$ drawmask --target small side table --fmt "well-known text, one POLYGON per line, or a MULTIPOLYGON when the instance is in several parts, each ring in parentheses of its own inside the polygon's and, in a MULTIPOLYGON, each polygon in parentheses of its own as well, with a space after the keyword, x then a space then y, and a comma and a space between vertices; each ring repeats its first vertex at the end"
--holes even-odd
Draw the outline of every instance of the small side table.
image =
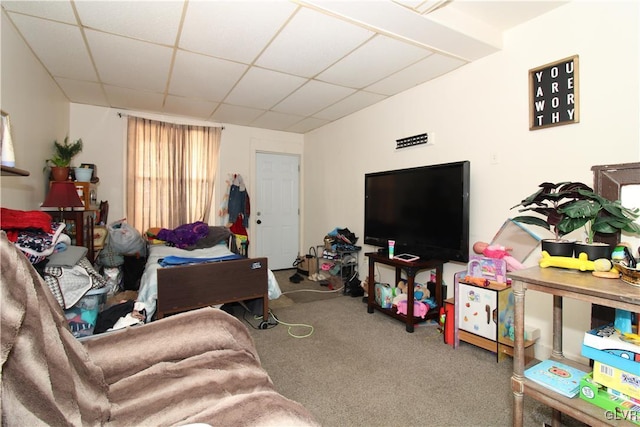
POLYGON ((373 313, 374 309, 400 320, 406 324, 406 331, 410 333, 414 332, 414 325, 420 320, 414 317, 414 283, 416 274, 422 270, 436 270, 436 285, 435 296, 438 306, 429 310, 425 319, 439 319, 439 308, 443 306, 442 284, 443 266, 444 262, 440 260, 418 260, 409 262, 392 259, 385 255, 372 252, 364 254, 369 258, 369 271, 368 292, 367 309, 368 313, 373 313), (407 315, 399 314, 394 310, 383 308, 375 302, 375 286, 374 275, 376 263, 389 265, 395 268, 395 279, 397 284, 401 279, 401 272, 404 271, 407 277, 407 315))

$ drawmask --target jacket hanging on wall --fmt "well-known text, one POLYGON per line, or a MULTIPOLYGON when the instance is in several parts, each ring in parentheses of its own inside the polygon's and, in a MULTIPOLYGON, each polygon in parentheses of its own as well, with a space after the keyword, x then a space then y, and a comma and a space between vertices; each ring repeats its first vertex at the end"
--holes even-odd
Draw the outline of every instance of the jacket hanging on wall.
POLYGON ((235 221, 238 215, 242 215, 243 221, 243 225, 246 229, 249 226, 250 202, 249 196, 244 183, 243 179, 240 174, 233 174, 227 182, 227 192, 223 200, 223 205, 219 213, 220 216, 224 216, 228 214, 228 222, 231 223, 235 221))

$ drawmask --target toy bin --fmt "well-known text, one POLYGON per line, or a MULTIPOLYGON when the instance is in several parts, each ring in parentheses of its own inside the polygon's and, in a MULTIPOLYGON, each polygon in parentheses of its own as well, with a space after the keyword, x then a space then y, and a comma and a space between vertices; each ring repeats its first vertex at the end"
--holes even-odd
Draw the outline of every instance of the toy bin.
POLYGON ((92 335, 96 324, 98 313, 103 309, 106 302, 108 290, 106 286, 102 288, 89 290, 75 305, 65 311, 65 316, 69 324, 72 333, 76 338, 92 335))

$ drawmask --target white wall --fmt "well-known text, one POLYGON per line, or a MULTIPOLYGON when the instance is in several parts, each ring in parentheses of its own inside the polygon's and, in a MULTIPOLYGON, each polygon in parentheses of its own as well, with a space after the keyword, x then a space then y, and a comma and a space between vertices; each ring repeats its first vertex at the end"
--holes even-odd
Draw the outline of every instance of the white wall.
POLYGON ((69 114, 68 102, 57 86, 27 48, 4 12, 1 12, 1 35, 1 74, 0 93, 1 109, 10 115, 16 163, 16 167, 31 172, 29 177, 4 176, 0 177, 0 205, 9 209, 29 210, 38 208, 45 196, 44 188, 47 181, 43 169, 46 159, 53 155, 53 140, 62 141, 68 132, 69 114))
MULTIPOLYGON (((305 135, 305 247, 320 242, 327 231, 337 226, 348 227, 359 236, 363 235, 363 206, 364 174, 368 172, 469 159, 471 163, 471 241, 490 241, 504 221, 516 214, 509 209, 534 191, 544 181, 574 180, 592 184, 591 165, 632 162, 640 160, 638 4, 631 2, 573 2, 507 33, 502 51, 305 135), (532 131, 528 131, 528 70, 578 53, 580 64, 580 123, 532 131), (395 140, 428 131, 435 133, 435 144, 395 150, 395 140), (497 157, 498 163, 492 164, 491 157, 497 157)), ((581 335, 589 326, 590 305, 568 300, 565 304, 565 351, 572 357, 578 358, 581 335)), ((537 351, 542 355, 551 348, 551 298, 531 292, 527 296, 527 324, 541 328, 543 336, 537 351)), ((450 263, 445 266, 445 281, 452 286, 454 272, 465 269, 464 264, 450 263)), ((393 281, 391 269, 381 269, 384 281, 393 281)), ((364 280, 366 260, 363 256, 360 263, 364 280)), ((546 230, 532 230, 547 238, 546 230)), ((535 264, 537 256, 531 256, 527 263, 535 264)))

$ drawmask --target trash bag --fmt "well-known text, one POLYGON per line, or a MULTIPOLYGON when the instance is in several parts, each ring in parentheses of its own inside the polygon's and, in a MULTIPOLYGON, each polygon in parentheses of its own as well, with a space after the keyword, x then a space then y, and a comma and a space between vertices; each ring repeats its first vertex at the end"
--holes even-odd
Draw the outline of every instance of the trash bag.
POLYGON ((114 222, 108 226, 110 244, 115 252, 125 255, 132 255, 136 254, 142 256, 146 256, 146 245, 141 233, 130 225, 124 219, 114 222))

